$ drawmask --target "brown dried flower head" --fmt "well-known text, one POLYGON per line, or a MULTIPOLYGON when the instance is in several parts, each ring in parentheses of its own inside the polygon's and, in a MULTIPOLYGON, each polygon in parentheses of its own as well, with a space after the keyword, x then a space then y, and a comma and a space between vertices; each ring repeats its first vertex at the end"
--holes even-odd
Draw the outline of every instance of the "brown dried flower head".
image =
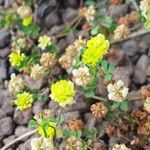
POLYGON ((118 24, 120 25, 124 24, 125 26, 129 27, 129 25, 128 18, 126 17, 121 17, 120 19, 119 17, 118 24))
POLYGON ((91 110, 92 114, 96 117, 94 118, 102 118, 106 116, 104 115, 106 115, 108 110, 107 109, 104 105, 104 103, 102 102, 98 102, 92 105, 91 106, 91 110))
POLYGON ((73 63, 73 57, 67 54, 62 55, 59 59, 59 63, 63 69, 67 69, 66 70, 71 68, 73 63))
POLYGON ((132 11, 129 15, 129 23, 133 24, 137 21, 138 17, 138 12, 136 11, 132 11))
POLYGON ((68 123, 68 127, 70 130, 74 130, 77 131, 83 129, 84 125, 83 121, 81 119, 75 118, 71 120, 70 119, 68 123))
POLYGON ((117 5, 122 4, 123 0, 110 0, 110 1, 112 5, 117 5))
POLYGON ((114 38, 116 40, 122 39, 126 39, 128 37, 129 33, 129 28, 123 24, 121 25, 119 25, 114 32, 115 33, 114 38))
POLYGON ((146 132, 148 136, 150 133, 150 116, 148 116, 146 122, 145 123, 145 127, 147 132, 146 132))
POLYGON ((150 97, 150 85, 145 85, 147 86, 142 86, 141 90, 140 91, 142 100, 146 100, 147 97, 150 97))
POLYGON ((116 126, 113 124, 108 124, 106 127, 105 131, 108 135, 110 137, 114 136, 116 132, 116 126))
POLYGON ((55 54, 51 53, 46 52, 48 53, 43 53, 40 60, 41 65, 46 68, 52 69, 55 65, 57 61, 55 54))

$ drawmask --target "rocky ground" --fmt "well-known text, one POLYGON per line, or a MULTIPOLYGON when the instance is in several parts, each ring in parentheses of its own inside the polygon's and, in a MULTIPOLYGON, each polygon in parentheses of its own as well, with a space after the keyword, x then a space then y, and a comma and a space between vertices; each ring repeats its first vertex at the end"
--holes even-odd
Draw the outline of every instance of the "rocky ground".
MULTIPOLYGON (((31 130, 27 126, 28 122, 33 116, 33 115, 41 110, 45 107, 55 110, 58 106, 49 100, 43 103, 36 102, 32 108, 22 112, 16 110, 10 105, 10 101, 13 97, 7 88, 8 82, 10 75, 14 70, 10 66, 8 60, 8 56, 10 52, 10 45, 13 35, 9 32, 2 29, 0 31, 0 147, 8 143, 23 134, 31 130)), ((117 66, 114 73, 113 78, 115 80, 122 79, 128 87, 132 90, 138 90, 144 85, 150 84, 150 34, 145 34, 145 35, 132 39, 126 41, 112 46, 110 55, 108 57, 109 62, 114 64, 117 66)), ((40 24, 42 24, 43 28, 47 28, 50 32, 48 34, 52 36, 59 33, 60 29, 70 22, 74 18, 77 13, 77 9, 80 4, 77 0, 66 0, 65 2, 53 0, 39 0, 36 11, 37 21, 40 24)), ((79 103, 75 104, 69 108, 68 112, 64 114, 66 121, 70 118, 81 116, 85 121, 87 127, 92 128, 97 122, 99 130, 103 128, 107 122, 103 121, 99 121, 99 124, 92 116, 91 118, 91 113, 88 112, 91 101, 88 103, 85 102, 83 97, 79 96, 78 99, 79 103)), ((65 37, 59 38, 57 42, 60 49, 63 52, 67 45, 74 41, 76 37, 74 34, 70 34, 65 37)), ((30 87, 35 88, 42 89, 44 95, 49 95, 49 89, 44 88, 44 81, 42 80, 34 82, 27 78, 26 77, 26 81, 30 87)), ((8 150, 30 150, 30 140, 34 135, 28 139, 24 139, 17 144, 10 148, 8 150)), ((109 7, 109 13, 115 17, 119 15, 124 15, 127 11, 127 5, 124 4, 115 9, 113 5, 109 7)), ((8 7, 15 0, 0 0, 0 15, 3 7, 8 7)), ((107 138, 105 144, 110 145, 118 139, 111 138, 107 138)), ((62 71, 59 67, 53 69, 53 74, 58 75, 62 71)), ((103 130, 100 130, 102 138, 106 138, 103 130)), ((88 37, 88 33, 86 33, 85 37, 88 37)), ((100 85, 99 90, 103 89, 100 85)), ((83 34, 81 30, 80 34, 83 34)))

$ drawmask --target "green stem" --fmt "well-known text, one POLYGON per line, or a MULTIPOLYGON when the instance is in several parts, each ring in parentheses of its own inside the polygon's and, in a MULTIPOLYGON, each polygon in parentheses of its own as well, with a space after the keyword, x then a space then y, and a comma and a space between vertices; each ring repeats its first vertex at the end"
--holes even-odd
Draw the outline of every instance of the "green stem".
POLYGON ((91 98, 101 101, 105 101, 108 100, 104 98, 99 96, 92 96, 91 98))

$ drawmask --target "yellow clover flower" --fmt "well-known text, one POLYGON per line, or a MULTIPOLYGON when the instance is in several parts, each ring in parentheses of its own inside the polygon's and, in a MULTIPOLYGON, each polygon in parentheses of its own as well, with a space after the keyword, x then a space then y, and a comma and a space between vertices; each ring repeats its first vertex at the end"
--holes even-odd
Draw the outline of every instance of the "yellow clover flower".
POLYGON ((58 104, 62 107, 64 107, 68 104, 73 104, 74 102, 73 96, 75 95, 74 85, 71 81, 61 80, 57 82, 51 86, 51 96, 50 94, 51 99, 52 99, 58 103, 60 103, 58 104))
POLYGON ((101 34, 99 34, 95 37, 93 37, 89 40, 88 40, 87 44, 87 48, 84 53, 82 59, 83 63, 89 66, 95 66, 98 62, 101 58, 102 59, 105 54, 106 54, 109 47, 109 43, 108 40, 105 40, 105 36, 101 34))
POLYGON ((20 51, 16 51, 18 52, 12 52, 9 56, 9 60, 12 66, 17 67, 18 67, 22 64, 20 63, 23 62, 25 58, 25 57, 24 53, 20 53, 20 51))
POLYGON ((51 45, 51 37, 49 37, 46 35, 42 36, 40 36, 38 42, 39 42, 38 47, 42 49, 43 50, 49 45, 51 45))
POLYGON ((53 139, 55 135, 55 128, 51 126, 49 126, 45 129, 43 129, 40 125, 38 128, 38 132, 41 136, 45 137, 45 136, 50 139, 53 139))
POLYGON ((33 101, 32 94, 31 94, 27 92, 24 92, 20 94, 17 94, 17 98, 18 99, 14 100, 14 102, 17 106, 17 109, 22 111, 23 110, 24 110, 32 106, 33 101))

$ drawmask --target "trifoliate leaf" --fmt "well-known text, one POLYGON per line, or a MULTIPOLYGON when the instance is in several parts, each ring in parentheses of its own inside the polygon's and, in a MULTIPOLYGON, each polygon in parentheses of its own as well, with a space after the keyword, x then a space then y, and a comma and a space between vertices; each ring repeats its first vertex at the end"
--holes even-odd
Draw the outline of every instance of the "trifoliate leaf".
POLYGON ((24 26, 27 26, 31 24, 32 20, 32 16, 27 16, 29 17, 24 18, 22 23, 23 23, 24 26))

